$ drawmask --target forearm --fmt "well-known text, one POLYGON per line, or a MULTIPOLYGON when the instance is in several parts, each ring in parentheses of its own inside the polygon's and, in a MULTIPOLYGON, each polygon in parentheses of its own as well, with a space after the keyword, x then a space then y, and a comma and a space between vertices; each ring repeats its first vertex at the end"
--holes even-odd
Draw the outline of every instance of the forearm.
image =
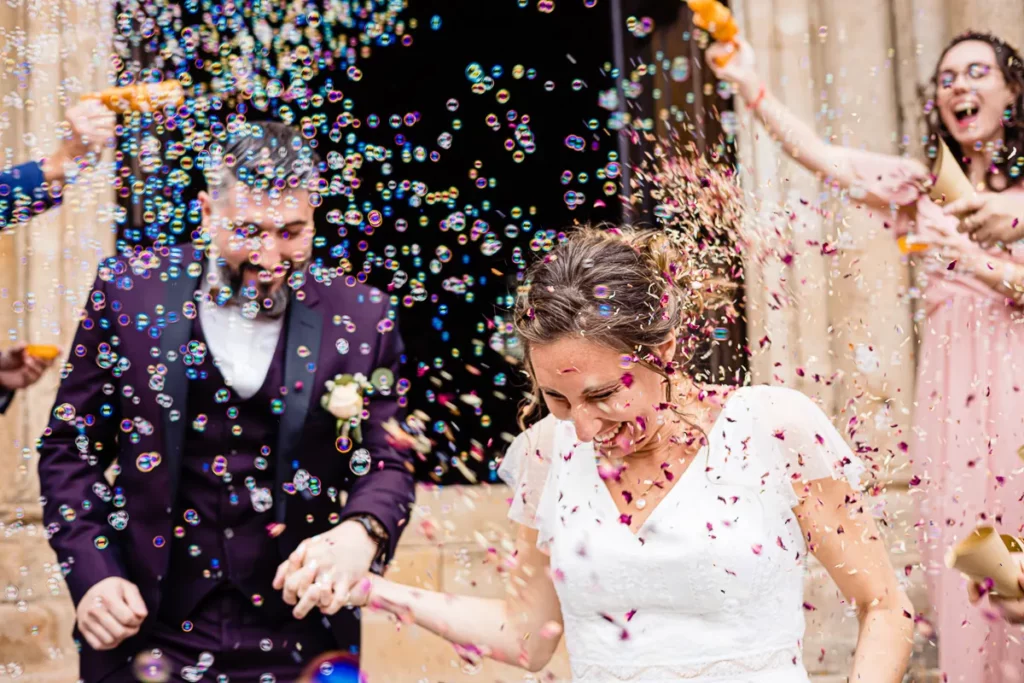
POLYGON ((410 471, 403 471, 396 468, 376 470, 362 478, 353 487, 340 516, 343 521, 353 517, 368 515, 380 522, 386 531, 387 539, 382 548, 381 562, 386 565, 394 555, 399 540, 411 513, 415 498, 415 488, 413 476, 410 471))
POLYGON ((531 632, 529 615, 521 610, 511 609, 506 601, 445 594, 399 584, 383 579, 374 579, 370 602, 371 608, 387 610, 401 620, 414 623, 457 645, 491 658, 531 670, 540 670, 549 658, 551 648, 544 648, 544 634, 531 632))
MULTIPOLYGON (((389 332, 378 332, 377 347, 372 368, 366 374, 372 377, 377 369, 390 371, 390 382, 379 381, 370 394, 367 406, 369 417, 361 427, 364 439, 360 446, 369 452, 371 459, 370 469, 352 483, 342 515, 343 519, 357 515, 370 515, 383 524, 388 537, 382 561, 386 564, 393 555, 410 514, 415 498, 414 466, 410 454, 397 451, 389 442, 388 435, 383 425, 391 421, 400 421, 405 416, 397 385, 404 346, 396 329, 389 332)), ((386 304, 381 310, 381 320, 388 319, 388 308, 386 304)))
POLYGON ((964 267, 977 280, 999 294, 1020 304, 1024 304, 1024 266, 1009 260, 986 255, 978 255, 963 259, 963 263, 953 267, 964 267))
POLYGON ((892 608, 874 607, 866 610, 860 622, 860 630, 851 674, 849 679, 850 683, 901 683, 909 663, 913 642, 913 632, 914 626, 910 604, 906 600, 892 608))
POLYGON ((739 91, 754 110, 760 121, 772 136, 780 141, 786 154, 812 172, 836 179, 844 186, 849 186, 854 180, 844 153, 844 148, 826 144, 819 136, 812 126, 796 115, 767 89, 762 92, 762 84, 742 84, 739 91))

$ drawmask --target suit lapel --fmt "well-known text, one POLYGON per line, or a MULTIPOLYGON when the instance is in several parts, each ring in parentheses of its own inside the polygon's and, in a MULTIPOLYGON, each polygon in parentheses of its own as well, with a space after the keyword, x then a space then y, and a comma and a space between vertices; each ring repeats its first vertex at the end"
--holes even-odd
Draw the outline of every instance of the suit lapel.
POLYGON ((182 314, 183 305, 193 297, 199 279, 188 276, 185 268, 181 268, 178 277, 169 279, 167 297, 165 303, 167 324, 163 330, 160 339, 161 357, 167 368, 163 393, 171 399, 169 407, 163 411, 163 437, 166 460, 170 476, 170 505, 174 505, 180 480, 182 452, 187 416, 187 400, 188 388, 185 367, 181 361, 182 349, 188 342, 192 331, 192 320, 182 314))
POLYGON ((317 389, 312 385, 316 372, 311 372, 308 366, 312 364, 314 368, 319 365, 323 320, 322 315, 313 309, 316 299, 313 290, 305 290, 308 296, 302 301, 293 294, 289 303, 286 333, 286 345, 284 367, 284 385, 287 390, 284 400, 284 409, 281 417, 276 448, 275 471, 276 480, 274 494, 276 523, 285 523, 287 495, 283 489, 285 483, 291 479, 295 469, 292 465, 293 452, 300 439, 305 420, 310 408, 310 402, 317 389), (298 351, 304 346, 301 356, 298 351))

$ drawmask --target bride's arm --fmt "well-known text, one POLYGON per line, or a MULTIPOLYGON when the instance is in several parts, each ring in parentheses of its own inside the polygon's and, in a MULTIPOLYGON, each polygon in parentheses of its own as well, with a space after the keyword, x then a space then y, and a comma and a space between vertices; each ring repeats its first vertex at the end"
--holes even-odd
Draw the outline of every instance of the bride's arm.
POLYGON ((849 681, 853 683, 900 683, 910 660, 914 632, 913 606, 898 583, 884 543, 873 520, 865 511, 865 503, 844 479, 819 479, 797 489, 801 503, 794 509, 811 552, 827 570, 845 597, 856 604, 860 628, 854 661, 849 681))
POLYGON ((458 596, 420 589, 372 577, 369 601, 371 607, 389 611, 401 619, 410 621, 472 652, 474 648, 482 655, 536 672, 548 664, 559 642, 563 624, 560 604, 550 575, 548 557, 536 547, 538 531, 519 525, 516 543, 515 566, 511 573, 510 592, 504 600, 458 596))

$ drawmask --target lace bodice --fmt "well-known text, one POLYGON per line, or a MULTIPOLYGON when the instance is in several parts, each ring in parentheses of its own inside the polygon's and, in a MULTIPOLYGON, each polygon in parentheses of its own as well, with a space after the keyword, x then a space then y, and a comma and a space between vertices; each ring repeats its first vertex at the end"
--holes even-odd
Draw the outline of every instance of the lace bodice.
POLYGON ((788 388, 750 387, 738 390, 726 403, 709 435, 709 442, 635 534, 619 520, 619 512, 599 473, 593 444, 577 442, 573 425, 548 417, 515 439, 498 472, 515 491, 509 517, 538 531, 538 546, 548 554, 563 613, 567 645, 575 681, 639 681, 651 683, 686 680, 773 683, 806 683, 801 650, 804 631, 803 578, 807 548, 792 509, 798 502, 792 483, 845 475, 856 485, 862 467, 830 422, 810 399, 788 388))

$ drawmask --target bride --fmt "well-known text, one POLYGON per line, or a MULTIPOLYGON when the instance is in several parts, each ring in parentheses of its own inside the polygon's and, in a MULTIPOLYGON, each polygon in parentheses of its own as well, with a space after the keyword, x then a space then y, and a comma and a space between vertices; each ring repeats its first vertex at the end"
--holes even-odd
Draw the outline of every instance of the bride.
MULTIPOLYGON (((786 388, 750 387, 733 390, 693 383, 678 366, 689 323, 701 315, 701 296, 684 265, 687 257, 661 231, 581 229, 530 269, 516 308, 517 335, 522 339, 536 403, 542 399, 551 413, 518 436, 500 465, 499 474, 514 490, 509 515, 518 525, 509 596, 503 600, 453 596, 402 585, 374 576, 346 597, 347 603, 382 608, 450 640, 462 648, 537 672, 546 667, 564 630, 574 681, 801 683, 809 680, 802 662, 804 570, 808 552, 820 560, 859 615, 860 633, 850 681, 901 682, 911 650, 914 611, 899 586, 885 548, 855 481, 864 468, 823 413, 804 395, 786 388)), ((318 599, 322 610, 336 610, 342 602, 324 592, 318 599)), ((282 572, 301 568, 306 551, 300 548, 282 572)), ((285 589, 292 605, 309 584, 285 589)))

